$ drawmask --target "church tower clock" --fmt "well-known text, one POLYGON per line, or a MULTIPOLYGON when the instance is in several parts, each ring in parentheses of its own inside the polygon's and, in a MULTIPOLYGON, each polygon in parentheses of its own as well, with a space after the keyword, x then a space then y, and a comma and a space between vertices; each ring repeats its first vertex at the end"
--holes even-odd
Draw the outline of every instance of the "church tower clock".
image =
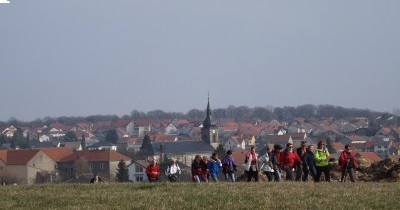
POLYGON ((215 149, 219 146, 219 127, 218 127, 216 122, 212 119, 210 105, 210 101, 208 96, 208 101, 206 113, 206 117, 204 121, 203 122, 203 126, 201 130, 201 136, 202 140, 208 143, 215 149))

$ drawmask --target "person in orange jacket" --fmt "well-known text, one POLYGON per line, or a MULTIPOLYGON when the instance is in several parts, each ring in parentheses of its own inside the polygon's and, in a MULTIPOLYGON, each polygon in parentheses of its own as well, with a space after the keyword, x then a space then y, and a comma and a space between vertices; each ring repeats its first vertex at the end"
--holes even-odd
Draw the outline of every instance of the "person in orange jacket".
POLYGON ((354 154, 350 151, 350 145, 345 145, 345 149, 341 154, 339 160, 339 164, 341 168, 342 174, 341 181, 344 182, 345 182, 347 176, 347 172, 349 174, 351 182, 355 182, 354 175, 354 170, 356 169, 357 165, 354 154))
POLYGON ((149 182, 154 182, 158 181, 160 174, 160 168, 158 164, 156 159, 153 159, 152 164, 149 165, 146 169, 146 173, 148 177, 149 182))

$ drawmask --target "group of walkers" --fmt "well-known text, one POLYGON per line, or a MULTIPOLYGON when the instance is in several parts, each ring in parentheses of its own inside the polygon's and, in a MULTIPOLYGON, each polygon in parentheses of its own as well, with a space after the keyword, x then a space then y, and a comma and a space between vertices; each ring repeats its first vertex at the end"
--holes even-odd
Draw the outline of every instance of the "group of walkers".
POLYGON ((191 167, 192 175, 192 180, 197 183, 206 182, 219 182, 218 176, 221 168, 223 174, 226 181, 235 182, 235 177, 236 165, 232 156, 232 151, 228 151, 225 157, 221 161, 217 153, 213 153, 210 160, 208 160, 207 156, 201 157, 200 155, 196 155, 191 167))
MULTIPOLYGON (((287 143, 285 150, 281 145, 274 145, 273 150, 267 146, 265 154, 260 156, 255 152, 255 148, 251 147, 245 154, 245 171, 248 182, 253 181, 259 181, 259 172, 265 174, 269 182, 274 181, 279 183, 284 172, 286 181, 308 181, 310 175, 314 182, 320 182, 323 173, 326 181, 330 182, 330 173, 329 158, 330 154, 323 140, 318 143, 317 148, 313 145, 307 145, 307 142, 303 141, 300 147, 295 150, 292 143, 287 143)), ((213 153, 210 159, 206 156, 202 157, 200 155, 196 155, 191 165, 192 181, 197 183, 208 182, 218 182, 220 170, 224 176, 226 182, 236 182, 235 174, 237 170, 236 164, 232 156, 232 151, 229 150, 221 161, 217 153, 213 153)), ((350 150, 350 145, 346 145, 344 151, 340 154, 339 163, 342 172, 341 181, 345 181, 348 175, 351 181, 355 182, 354 175, 357 164, 354 155, 350 150)), ((165 173, 170 182, 176 182, 181 173, 181 169, 174 159, 171 161, 165 173)), ((158 181, 160 174, 160 168, 155 159, 147 168, 146 173, 150 182, 158 181)))
MULTIPOLYGON (((279 145, 275 145, 273 150, 267 147, 264 155, 257 157, 253 146, 247 153, 245 161, 246 167, 247 181, 253 180, 258 181, 258 177, 259 171, 263 172, 269 181, 274 181, 279 182, 283 173, 285 173, 285 179, 288 181, 308 181, 309 176, 311 176, 314 182, 320 182, 322 174, 324 173, 325 181, 330 182, 330 173, 329 158, 330 154, 324 142, 320 141, 316 149, 315 149, 314 145, 308 145, 304 140, 300 147, 295 150, 292 143, 287 143, 285 150, 279 145)), ((354 174, 357 165, 354 154, 350 150, 350 145, 346 145, 344 150, 341 154, 339 160, 339 164, 341 168, 342 175, 340 181, 345 182, 348 174, 352 183, 355 181, 354 174)))

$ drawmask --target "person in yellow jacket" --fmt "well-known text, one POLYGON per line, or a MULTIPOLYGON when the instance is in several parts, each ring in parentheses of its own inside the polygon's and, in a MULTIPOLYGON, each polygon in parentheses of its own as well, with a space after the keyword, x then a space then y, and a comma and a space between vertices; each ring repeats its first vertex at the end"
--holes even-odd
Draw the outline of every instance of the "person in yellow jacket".
POLYGON ((315 164, 317 172, 315 179, 316 183, 320 181, 321 174, 324 173, 325 179, 328 182, 330 182, 330 172, 328 163, 330 154, 329 155, 329 151, 326 149, 326 145, 321 141, 318 143, 318 147, 315 151, 315 164))

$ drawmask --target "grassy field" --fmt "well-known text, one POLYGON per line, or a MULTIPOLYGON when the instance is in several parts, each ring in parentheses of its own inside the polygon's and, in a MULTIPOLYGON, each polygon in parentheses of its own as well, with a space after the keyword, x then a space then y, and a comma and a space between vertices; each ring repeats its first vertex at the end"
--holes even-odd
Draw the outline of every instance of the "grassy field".
POLYGON ((160 183, 162 184, 111 184, 89 185, 43 185, 21 186, 10 186, 0 187, 0 209, 7 209, 400 209, 400 183, 322 183, 318 184, 310 183, 239 183, 231 184, 227 183, 198 185, 190 183, 178 184, 160 183))

